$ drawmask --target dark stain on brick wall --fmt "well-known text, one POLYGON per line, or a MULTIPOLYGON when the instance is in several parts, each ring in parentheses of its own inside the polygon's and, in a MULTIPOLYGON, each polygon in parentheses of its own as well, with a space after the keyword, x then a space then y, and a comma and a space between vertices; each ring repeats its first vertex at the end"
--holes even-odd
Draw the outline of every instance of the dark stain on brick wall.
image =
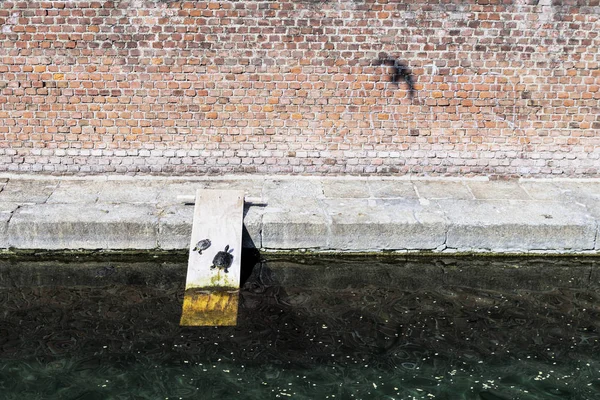
POLYGON ((389 74, 391 82, 397 86, 403 81, 406 85, 408 90, 408 94, 411 99, 415 96, 415 85, 413 77, 411 71, 405 63, 397 59, 386 57, 388 56, 383 56, 375 61, 375 65, 384 65, 390 67, 391 70, 389 74))

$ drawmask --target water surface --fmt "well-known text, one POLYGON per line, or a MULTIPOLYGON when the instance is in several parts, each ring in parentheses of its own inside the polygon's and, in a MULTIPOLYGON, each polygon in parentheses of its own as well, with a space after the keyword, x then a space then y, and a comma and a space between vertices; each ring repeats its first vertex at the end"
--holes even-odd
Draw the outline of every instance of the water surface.
POLYGON ((114 258, 60 261, 31 259, 24 260, 0 259, 0 391, 2 399, 268 399, 272 398, 329 399, 600 399, 600 275, 597 258, 389 258, 270 258, 262 262, 246 264, 237 327, 179 327, 185 279, 185 260, 162 258, 139 261, 114 258))

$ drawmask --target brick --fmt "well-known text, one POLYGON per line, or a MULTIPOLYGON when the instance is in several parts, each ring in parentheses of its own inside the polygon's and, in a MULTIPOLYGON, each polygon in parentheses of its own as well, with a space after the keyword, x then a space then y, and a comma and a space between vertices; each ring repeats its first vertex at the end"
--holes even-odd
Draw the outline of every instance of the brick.
POLYGON ((411 4, 409 11, 398 11, 390 4, 369 0, 359 8, 350 0, 342 0, 336 7, 322 8, 320 20, 296 18, 314 11, 307 2, 293 2, 260 9, 254 3, 224 2, 141 2, 127 14, 119 7, 110 12, 99 1, 77 3, 57 2, 0 3, 2 58, 0 65, 0 149, 20 149, 17 157, 7 152, 0 167, 5 171, 41 171, 49 173, 255 173, 386 174, 552 176, 599 176, 600 80, 596 19, 583 2, 571 2, 568 13, 557 14, 556 7, 524 7, 494 0, 465 3, 441 23, 439 8, 424 0, 411 4), (411 70, 416 90, 412 99, 405 81, 393 82, 393 60, 402 61, 411 70), (557 45, 565 47, 557 67, 553 47, 557 45), (351 13, 356 26, 348 26, 339 16, 351 13), (383 54, 380 43, 394 44, 396 50, 383 54), (70 22, 83 18, 89 19, 85 26, 70 22), (443 26, 445 36, 440 37, 435 29, 443 26), (417 36, 423 44, 410 41, 417 36))

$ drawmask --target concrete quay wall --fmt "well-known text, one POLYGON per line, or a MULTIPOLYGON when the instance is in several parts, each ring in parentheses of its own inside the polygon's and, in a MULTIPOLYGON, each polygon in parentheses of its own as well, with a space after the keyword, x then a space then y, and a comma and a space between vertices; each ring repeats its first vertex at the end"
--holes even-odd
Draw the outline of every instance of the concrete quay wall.
POLYGON ((178 196, 193 195, 198 188, 243 189, 248 197, 260 199, 260 203, 246 205, 244 213, 244 246, 270 251, 353 252, 513 253, 600 254, 600 180, 544 180, 490 181, 486 179, 458 179, 321 177, 273 176, 240 176, 201 178, 117 177, 55 178, 43 176, 0 175, 0 249, 87 250, 181 250, 188 249, 192 222, 193 206, 184 204, 178 196))

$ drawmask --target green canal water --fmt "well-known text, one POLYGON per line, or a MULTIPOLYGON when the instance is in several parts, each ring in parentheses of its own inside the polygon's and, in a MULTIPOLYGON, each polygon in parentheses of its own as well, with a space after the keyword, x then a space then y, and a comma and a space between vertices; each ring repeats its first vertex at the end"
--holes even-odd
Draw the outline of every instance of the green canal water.
POLYGON ((70 399, 92 400, 125 399, 479 399, 600 399, 600 258, 368 258, 285 258, 272 256, 257 262, 245 262, 237 327, 179 327, 185 277, 185 259, 164 257, 144 260, 110 258, 55 260, 43 260, 30 255, 27 259, 0 259, 0 400, 70 399))

